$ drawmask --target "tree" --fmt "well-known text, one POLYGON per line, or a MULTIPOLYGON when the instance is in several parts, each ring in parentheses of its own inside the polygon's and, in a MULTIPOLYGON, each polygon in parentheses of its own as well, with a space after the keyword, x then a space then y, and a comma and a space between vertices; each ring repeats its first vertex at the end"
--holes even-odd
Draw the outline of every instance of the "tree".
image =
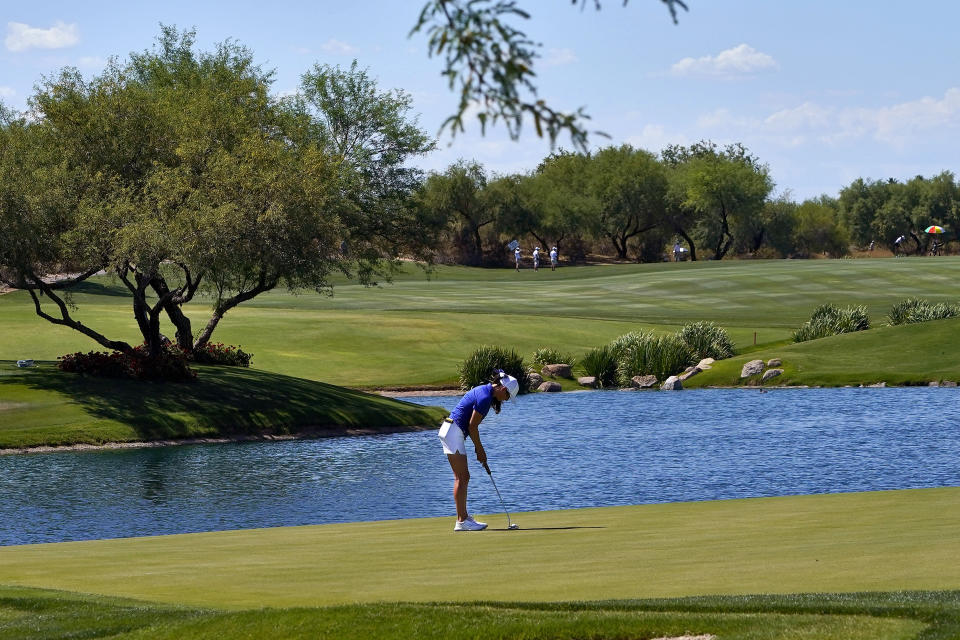
POLYGON ((36 142, 29 154, 16 144, 4 155, 24 164, 20 174, 2 176, 16 184, 19 175, 45 176, 26 185, 25 206, 14 203, 2 209, 3 223, 29 224, 28 238, 44 238, 21 252, 12 243, 0 245, 0 263, 5 280, 29 291, 42 318, 80 330, 108 348, 130 351, 132 345, 104 337, 71 317, 68 301, 56 294, 101 269, 112 270, 128 288, 139 329, 154 356, 161 350, 160 318, 164 315, 176 326, 178 344, 186 350, 203 347, 227 311, 278 285, 329 291, 331 272, 356 273, 362 283, 389 271, 398 255, 416 242, 416 230, 388 219, 396 209, 381 204, 387 193, 371 189, 372 174, 383 178, 399 166, 371 158, 362 169, 331 152, 314 134, 323 128, 296 104, 269 97, 272 73, 261 71, 246 48, 227 41, 211 52, 194 52, 194 34, 164 27, 156 49, 131 56, 128 62, 112 61, 104 72, 88 82, 70 68, 41 84, 31 102, 35 115, 30 123, 4 127, 14 141, 26 135, 36 142), (184 308, 200 290, 213 294, 211 317, 196 338, 184 308), (66 263, 81 276, 53 287, 43 277, 66 263), (46 203, 42 194, 49 180, 62 185, 63 194, 56 205, 46 203), (348 259, 341 250, 341 241, 353 237, 356 255, 348 259), (57 316, 43 310, 41 296, 55 304, 57 316))
POLYGON ((777 198, 766 202, 761 213, 763 232, 763 244, 770 247, 782 257, 788 256, 795 253, 794 230, 798 205, 790 199, 789 194, 784 194, 777 198))
MULTIPOLYGON (((671 182, 671 195, 675 207, 688 213, 684 216, 673 216, 676 225, 683 223, 696 225, 695 232, 702 245, 713 250, 714 259, 721 259, 730 251, 737 235, 743 235, 754 226, 765 201, 774 187, 767 168, 740 143, 728 145, 721 150, 715 143, 704 141, 688 147, 673 145, 662 151, 662 158, 674 173, 671 182)), ((688 229, 680 227, 680 232, 689 240, 688 229)))
POLYGON ((839 222, 835 205, 828 198, 822 198, 804 201, 795 211, 793 237, 794 244, 800 255, 809 256, 815 253, 825 253, 833 257, 839 257, 848 253, 849 237, 846 231, 839 222))
MULTIPOLYGON (((568 131, 574 148, 586 151, 588 135, 584 123, 589 117, 582 108, 574 112, 561 111, 550 106, 537 96, 534 67, 540 45, 529 39, 525 33, 509 23, 514 20, 531 17, 512 0, 430 0, 424 5, 410 34, 426 31, 428 38, 428 55, 445 57, 443 75, 448 79, 450 90, 459 89, 459 108, 442 125, 453 135, 464 130, 464 115, 470 107, 476 108, 481 130, 485 131, 487 124, 504 123, 512 139, 519 137, 524 118, 531 117, 538 136, 548 135, 552 146, 561 132, 568 131)), ((683 0, 660 0, 668 7, 675 24, 677 20, 677 7, 688 9, 683 0)), ((573 5, 585 6, 587 0, 572 0, 573 5)), ((593 0, 596 10, 601 8, 600 0, 593 0)))
POLYGON ((475 266, 484 264, 486 260, 481 233, 482 229, 494 222, 496 218, 485 197, 484 191, 487 185, 487 177, 480 163, 460 161, 448 167, 445 172, 430 174, 418 195, 418 202, 426 217, 454 225, 459 249, 462 257, 462 263, 475 266))
POLYGON ((596 212, 599 204, 589 186, 590 174, 588 168, 589 158, 584 154, 561 151, 546 157, 530 176, 531 207, 537 212, 537 226, 529 231, 544 248, 556 244, 560 251, 574 261, 584 258, 582 246, 585 238, 596 236, 598 232, 596 212))
MULTIPOLYGON (((878 212, 889 196, 888 181, 872 181, 859 178, 841 190, 838 198, 840 217, 851 236, 852 241, 859 246, 866 246, 872 241, 876 240, 877 230, 873 223, 878 212)), ((901 234, 897 233, 888 238, 881 236, 881 240, 892 248, 894 239, 901 234)))
POLYGON ((667 182, 664 168, 653 154, 627 145, 616 147, 606 147, 588 158, 589 188, 597 205, 598 231, 612 243, 619 259, 627 259, 630 240, 663 225, 665 220, 665 201, 667 182))

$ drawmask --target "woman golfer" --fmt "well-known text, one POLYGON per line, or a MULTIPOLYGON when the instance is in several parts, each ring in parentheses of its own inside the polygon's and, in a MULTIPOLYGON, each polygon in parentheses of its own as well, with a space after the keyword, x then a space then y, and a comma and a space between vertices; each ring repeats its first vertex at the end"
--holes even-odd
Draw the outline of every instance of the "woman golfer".
POLYGON ((516 378, 498 370, 495 374, 495 382, 477 386, 467 392, 449 416, 443 422, 439 431, 439 436, 455 477, 453 492, 457 511, 457 521, 453 531, 478 531, 486 528, 488 524, 475 521, 467 512, 467 487, 470 477, 465 446, 465 439, 468 435, 473 442, 478 462, 485 465, 486 455, 479 436, 479 425, 492 406, 496 414, 500 412, 502 402, 507 401, 516 396, 519 390, 519 384, 516 378))

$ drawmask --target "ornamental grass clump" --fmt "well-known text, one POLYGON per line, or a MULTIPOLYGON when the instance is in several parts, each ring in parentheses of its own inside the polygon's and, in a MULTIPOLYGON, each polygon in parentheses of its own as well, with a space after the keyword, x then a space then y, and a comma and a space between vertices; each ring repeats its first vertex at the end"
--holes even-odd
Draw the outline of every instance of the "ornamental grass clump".
POLYGON ((615 358, 619 360, 624 353, 641 345, 653 336, 652 332, 638 331, 634 331, 620 336, 611 341, 608 346, 612 351, 615 358))
POLYGON ((830 303, 818 306, 810 320, 793 333, 793 342, 802 342, 840 334, 866 330, 871 328, 865 306, 849 307, 842 309, 830 303))
POLYGON ((960 315, 960 304, 934 303, 918 298, 909 298, 895 304, 888 315, 889 324, 894 325, 909 324, 956 317, 960 315))
POLYGON ((725 359, 734 355, 735 351, 732 340, 724 329, 711 322, 698 322, 686 325, 679 330, 677 335, 690 349, 697 361, 707 358, 713 358, 717 360, 725 359))
POLYGON ((485 346, 478 348, 462 362, 458 370, 459 381, 461 389, 469 389, 492 381, 495 371, 499 369, 516 378, 519 384, 520 394, 526 393, 529 383, 523 359, 516 351, 494 346, 485 346))
POLYGON ((632 343, 625 347, 618 359, 618 375, 620 384, 627 386, 635 375, 654 375, 658 381, 662 381, 673 375, 680 373, 697 361, 691 348, 675 334, 655 336, 647 333, 643 340, 632 343))
POLYGON ((550 348, 539 348, 534 353, 532 359, 535 365, 542 366, 549 364, 568 364, 573 365, 575 361, 574 355, 568 353, 562 352, 556 349, 550 348))
POLYGON ((601 388, 608 388, 617 386, 617 359, 613 348, 608 344, 588 351, 580 361, 580 366, 587 375, 595 377, 597 382, 597 386, 601 388))

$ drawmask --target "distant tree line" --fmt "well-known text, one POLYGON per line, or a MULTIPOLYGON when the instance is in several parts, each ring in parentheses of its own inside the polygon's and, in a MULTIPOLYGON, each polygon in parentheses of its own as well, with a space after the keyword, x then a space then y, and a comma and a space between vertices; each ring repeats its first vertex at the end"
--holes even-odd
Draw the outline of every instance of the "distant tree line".
POLYGON ((468 265, 498 265, 513 258, 505 245, 517 238, 525 250, 558 246, 565 261, 577 263, 592 254, 639 262, 664 261, 673 242, 680 242, 692 260, 721 259, 731 256, 807 258, 816 255, 842 257, 854 249, 882 248, 924 254, 935 238, 923 230, 934 224, 946 228, 938 240, 954 240, 960 223, 960 182, 947 170, 932 178, 916 177, 906 182, 856 179, 835 198, 825 195, 797 202, 787 193, 776 195, 768 167, 739 143, 721 147, 708 140, 688 146, 669 146, 658 155, 629 145, 611 146, 590 153, 556 152, 545 158, 533 172, 490 176, 478 162, 462 160, 428 176, 414 195, 415 206, 434 232, 438 259, 468 265))

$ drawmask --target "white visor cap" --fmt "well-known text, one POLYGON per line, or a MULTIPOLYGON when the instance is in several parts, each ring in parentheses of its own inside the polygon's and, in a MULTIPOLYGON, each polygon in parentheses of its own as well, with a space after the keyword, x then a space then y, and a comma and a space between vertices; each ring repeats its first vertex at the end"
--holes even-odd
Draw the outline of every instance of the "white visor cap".
POLYGON ((505 373, 502 373, 500 379, 500 384, 504 386, 508 390, 510 397, 508 400, 515 398, 519 392, 519 384, 516 378, 505 373))

